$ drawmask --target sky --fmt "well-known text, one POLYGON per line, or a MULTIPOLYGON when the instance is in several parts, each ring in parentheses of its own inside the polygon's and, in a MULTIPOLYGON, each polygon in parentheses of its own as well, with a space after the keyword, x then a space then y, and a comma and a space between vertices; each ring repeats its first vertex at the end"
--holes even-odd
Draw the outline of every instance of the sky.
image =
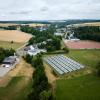
POLYGON ((57 20, 74 19, 100 19, 100 0, 0 0, 0 20, 2 21, 19 20, 57 20))

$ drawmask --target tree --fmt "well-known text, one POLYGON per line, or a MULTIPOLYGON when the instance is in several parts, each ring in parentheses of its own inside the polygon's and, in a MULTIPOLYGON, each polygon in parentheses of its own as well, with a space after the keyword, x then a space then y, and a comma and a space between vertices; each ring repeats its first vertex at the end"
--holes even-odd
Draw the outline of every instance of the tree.
POLYGON ((53 100, 53 97, 51 91, 47 91, 43 90, 45 91, 41 92, 39 96, 40 100, 53 100))
POLYGON ((53 45, 54 45, 56 50, 60 50, 61 48, 61 40, 59 38, 55 37, 53 39, 53 45))
POLYGON ((0 63, 5 59, 3 58, 14 55, 15 50, 11 49, 6 49, 0 48, 0 63))
MULTIPOLYGON (((31 57, 32 64, 31 62, 32 66, 34 66, 36 69, 34 73, 32 79, 33 77, 33 82, 32 91, 28 96, 29 100, 40 100, 40 93, 41 95, 41 96, 45 96, 45 93, 41 93, 44 91, 48 91, 50 87, 49 83, 48 82, 48 78, 47 78, 45 73, 42 59, 40 54, 36 56, 32 58, 31 57)), ((49 98, 49 94, 48 92, 48 96, 49 98)), ((52 99, 47 99, 50 100, 52 99)))
POLYGON ((42 58, 41 59, 40 55, 36 55, 38 56, 32 58, 32 63, 31 63, 33 67, 34 65, 35 69, 37 67, 43 65, 42 58))
POLYGON ((25 62, 27 62, 31 64, 32 60, 33 57, 28 54, 23 58, 27 61, 25 62))
POLYGON ((100 28, 97 26, 86 26, 82 27, 74 28, 75 36, 76 37, 77 37, 82 40, 90 40, 99 41, 100 43, 100 33, 99 35, 100 31, 100 28))
POLYGON ((100 60, 97 65, 97 73, 100 78, 100 60))
POLYGON ((4 54, 0 54, 0 63, 2 63, 3 59, 4 61, 5 55, 4 54))
POLYGON ((29 40, 28 45, 34 44, 32 43, 35 43, 35 37, 33 37, 29 40))
POLYGON ((11 44, 15 43, 13 42, 15 41, 11 41, 11 44))
POLYGON ((69 53, 69 49, 66 47, 62 49, 67 53, 69 53))

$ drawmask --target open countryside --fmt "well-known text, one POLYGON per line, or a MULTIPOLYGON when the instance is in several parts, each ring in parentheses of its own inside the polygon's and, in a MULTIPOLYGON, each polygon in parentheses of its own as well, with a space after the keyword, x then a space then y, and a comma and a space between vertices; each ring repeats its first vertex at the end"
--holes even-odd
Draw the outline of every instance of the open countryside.
POLYGON ((5 69, 13 68, 3 75, 3 76, 0 77, 0 100, 31 100, 31 98, 37 100, 35 99, 40 100, 41 96, 40 96, 43 91, 44 94, 45 93, 49 94, 48 98, 53 98, 49 100, 67 100, 65 99, 72 100, 78 100, 76 99, 89 100, 95 98, 95 100, 99 100, 100 96, 99 91, 99 83, 98 68, 100 60, 100 53, 99 42, 94 40, 92 43, 91 40, 82 40, 78 38, 73 33, 73 28, 68 29, 69 26, 65 28, 57 29, 50 27, 48 24, 43 26, 37 27, 24 26, 20 26, 19 31, 17 30, 1 30, 1 40, 0 47, 4 48, 5 49, 1 49, 1 55, 3 54, 2 52, 10 52, 5 54, 2 59, 2 55, 1 57, 1 62, 2 60, 0 67, 4 67, 2 68, 5 69), (14 66, 15 63, 16 63, 16 59, 10 59, 10 57, 13 58, 17 56, 19 60, 19 62, 14 66), (16 50, 16 51, 6 51, 6 49, 10 49, 12 48, 16 50), (44 87, 42 92, 41 92, 39 92, 40 87, 44 87), (8 54, 10 60, 6 61, 8 54), (75 43, 77 44, 73 46, 70 44, 75 43), (55 35, 56 32, 61 34, 55 35), (82 43, 80 45, 80 46, 76 43, 82 43), (18 51, 17 48, 21 48, 18 51), (44 81, 44 84, 42 84, 42 81, 44 81), (9 92, 13 90, 13 93, 9 92), (36 93, 37 96, 33 95, 36 93), (39 77, 39 80, 36 79, 39 77), (61 37, 57 36, 61 35, 61 37), (35 88, 35 92, 34 94, 34 90, 35 88), (39 84, 36 83, 39 82, 39 84), (26 45, 24 44, 27 43, 26 45), (46 84, 45 86, 43 85, 46 84), (88 87, 89 89, 86 88, 88 87), (4 93, 6 92, 7 94, 4 93))
MULTIPOLYGON (((45 87, 44 89, 46 94, 47 93, 48 93, 51 99, 49 100, 67 100, 65 99, 72 100, 76 100, 81 98, 83 100, 89 100, 95 98, 95 100, 99 100, 100 96, 99 91, 99 83, 98 68, 100 60, 100 54, 99 45, 100 43, 95 41, 91 42, 91 40, 81 40, 75 37, 73 33, 68 30, 73 31, 72 28, 68 29, 68 28, 63 29, 61 28, 57 29, 53 30, 50 26, 46 25, 38 27, 33 27, 35 28, 25 25, 27 26, 20 26, 20 30, 1 30, 1 40, 0 47, 4 48, 5 49, 10 49, 12 48, 16 50, 14 55, 18 55, 19 62, 10 70, 3 76, 0 77, 0 100, 30 100, 34 98, 35 99, 39 100, 40 96, 38 96, 42 93, 38 92, 39 87, 40 88, 37 83, 38 82, 37 77, 39 77, 46 83, 42 84, 42 80, 40 80, 39 85, 41 85, 41 87, 45 87), (36 90, 37 96, 34 95, 34 89, 36 90), (56 36, 55 32, 61 33, 56 36), (74 43, 73 47, 71 44, 76 42, 76 46, 74 43), (44 78, 42 77, 47 77, 48 81, 44 78), (78 45, 77 44, 81 42, 80 46, 78 45), (57 36, 61 34, 61 37, 57 36), (61 48, 59 48, 59 47, 61 43, 61 48), (13 93, 9 92, 13 90, 13 93), (17 49, 17 48, 22 48, 18 50, 17 49), (80 68, 82 65, 84 67, 80 68), (68 37, 68 39, 65 38, 68 37), (47 90, 45 90, 46 87, 47 90), (7 92, 7 94, 4 93, 7 92), (26 45, 24 44, 27 43, 26 45), (46 84, 45 86, 43 85, 46 84), (89 89, 86 88, 88 87, 89 89)), ((6 62, 5 61, 6 57, 7 58, 5 53, 5 56, 2 62, 0 67, 5 66, 2 68, 6 69, 11 68, 16 61, 15 59, 15 62, 9 62, 10 60, 6 62), (11 67, 8 67, 8 63, 12 63, 9 66, 11 67)), ((17 57, 13 55, 14 51, 10 51, 9 57, 17 57)), ((8 52, 5 50, 1 52, 2 55, 2 52, 8 52)))
POLYGON ((0 3, 0 100, 100 100, 100 0, 41 0, 1 0, 0 3))

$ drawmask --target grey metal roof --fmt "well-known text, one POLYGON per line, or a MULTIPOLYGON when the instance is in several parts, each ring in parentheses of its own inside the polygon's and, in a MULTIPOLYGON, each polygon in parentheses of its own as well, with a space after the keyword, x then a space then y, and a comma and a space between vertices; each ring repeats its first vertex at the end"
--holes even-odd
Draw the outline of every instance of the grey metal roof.
POLYGON ((12 63, 16 60, 16 57, 12 56, 8 56, 10 57, 5 58, 3 62, 3 63, 7 62, 12 63))

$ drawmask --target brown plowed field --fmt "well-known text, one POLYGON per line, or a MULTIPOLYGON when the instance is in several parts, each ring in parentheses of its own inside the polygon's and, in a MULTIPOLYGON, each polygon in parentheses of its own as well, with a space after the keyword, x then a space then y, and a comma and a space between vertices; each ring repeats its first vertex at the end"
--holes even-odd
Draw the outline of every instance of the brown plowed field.
POLYGON ((74 42, 76 41, 69 41, 65 40, 64 43, 68 48, 73 49, 100 49, 100 42, 88 41, 81 41, 83 40, 79 41, 74 42))

